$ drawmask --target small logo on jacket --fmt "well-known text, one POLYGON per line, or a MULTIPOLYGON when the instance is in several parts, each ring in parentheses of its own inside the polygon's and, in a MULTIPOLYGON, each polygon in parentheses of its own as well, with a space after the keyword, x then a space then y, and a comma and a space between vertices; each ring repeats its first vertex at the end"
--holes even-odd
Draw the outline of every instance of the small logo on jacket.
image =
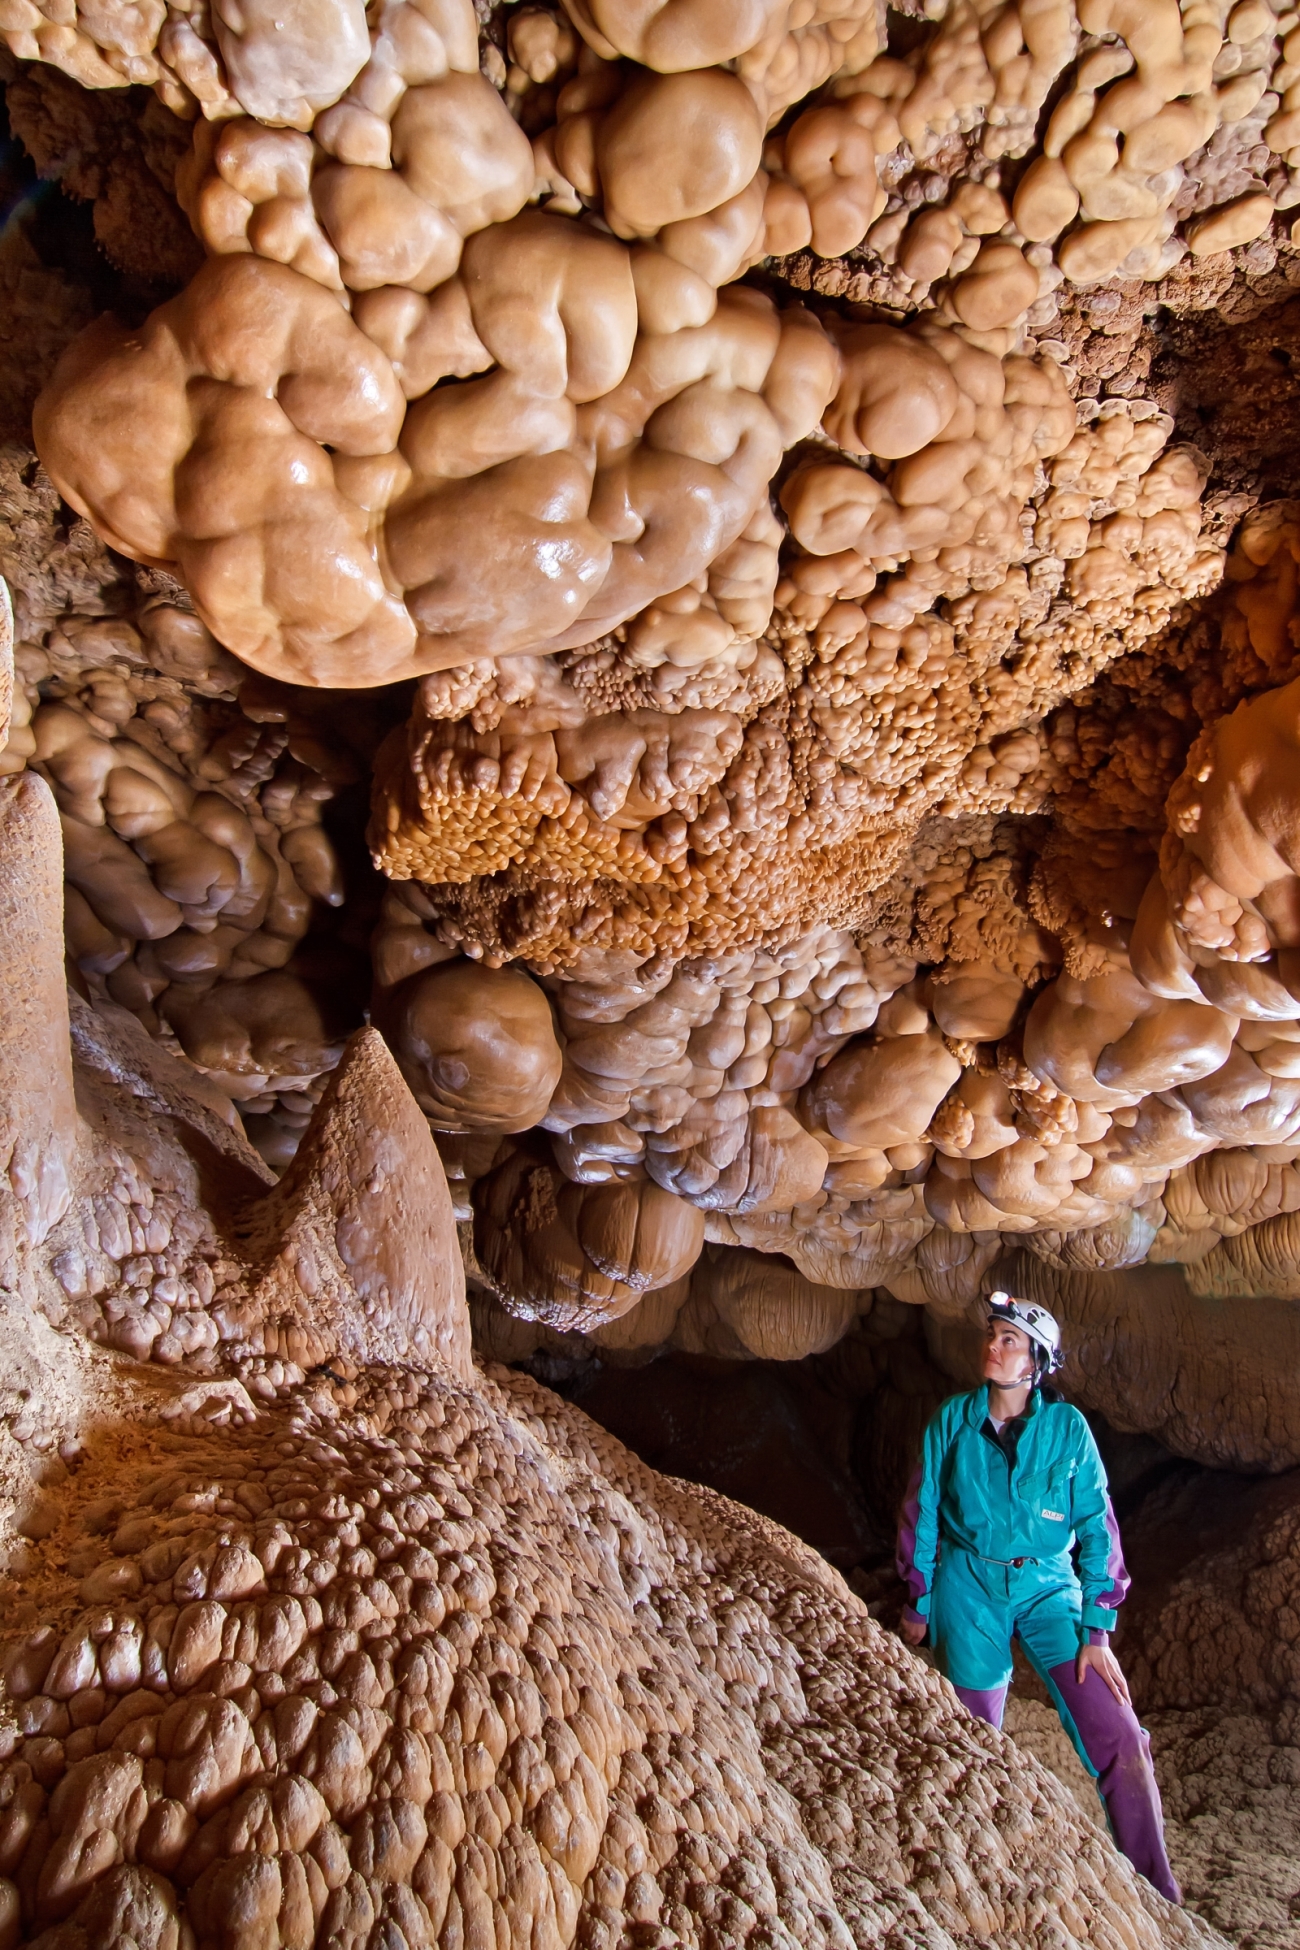
POLYGON ((1040 1514, 1045 1518, 1060 1521, 1065 1521, 1064 1513, 1059 1512, 1045 1507, 1040 1514))

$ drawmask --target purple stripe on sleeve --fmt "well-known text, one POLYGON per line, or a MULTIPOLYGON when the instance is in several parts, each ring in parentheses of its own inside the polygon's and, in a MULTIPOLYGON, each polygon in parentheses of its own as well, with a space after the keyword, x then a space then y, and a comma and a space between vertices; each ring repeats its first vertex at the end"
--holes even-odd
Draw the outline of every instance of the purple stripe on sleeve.
POLYGON ((1124 1560, 1119 1529, 1111 1498, 1107 1492, 1105 1500, 1105 1524, 1109 1542, 1106 1571, 1109 1582, 1108 1588, 1097 1594, 1093 1602, 1110 1610, 1117 1610, 1124 1600, 1131 1582, 1124 1560))
POLYGON ((928 1596, 928 1580, 916 1563, 916 1545, 920 1508, 920 1492, 924 1477, 925 1460, 923 1454, 914 1471, 909 1483, 900 1514, 896 1562, 897 1571, 907 1587, 909 1604, 915 1617, 918 1601, 928 1596))

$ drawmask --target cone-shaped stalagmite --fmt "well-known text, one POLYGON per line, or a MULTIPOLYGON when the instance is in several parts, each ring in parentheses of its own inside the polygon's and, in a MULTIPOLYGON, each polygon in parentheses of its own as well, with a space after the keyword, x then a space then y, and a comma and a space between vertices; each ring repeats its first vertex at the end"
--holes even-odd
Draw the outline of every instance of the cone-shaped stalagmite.
MULTIPOLYGON (((31 773, 0 778, 0 939, 4 945, 4 980, 0 998, 0 1284, 18 1284, 22 1249, 39 1245, 68 1207, 77 1141, 77 1117, 73 1094, 63 936, 63 856, 58 812, 47 784, 31 773)), ((0 743, 8 733, 13 680, 12 619, 7 589, 0 580, 0 743)))

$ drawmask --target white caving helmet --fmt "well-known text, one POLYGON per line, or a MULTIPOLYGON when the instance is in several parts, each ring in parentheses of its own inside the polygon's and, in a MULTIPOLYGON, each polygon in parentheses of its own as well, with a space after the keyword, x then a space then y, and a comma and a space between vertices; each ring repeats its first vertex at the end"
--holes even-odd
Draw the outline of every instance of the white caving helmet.
POLYGON ((1016 1327, 1025 1333, 1038 1351, 1037 1366, 1039 1378, 1055 1373, 1063 1364, 1060 1327, 1053 1315, 1037 1304, 1015 1298, 1000 1290, 996 1290, 988 1296, 988 1319, 1003 1321, 1016 1327))

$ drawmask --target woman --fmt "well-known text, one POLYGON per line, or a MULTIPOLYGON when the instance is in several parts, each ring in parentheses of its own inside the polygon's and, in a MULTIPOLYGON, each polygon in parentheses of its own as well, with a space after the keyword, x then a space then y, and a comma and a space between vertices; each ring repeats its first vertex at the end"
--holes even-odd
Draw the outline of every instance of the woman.
POLYGON ((1062 1363, 1059 1326, 1047 1310, 997 1292, 990 1298, 983 1388, 945 1401, 926 1428, 921 1460, 904 1501, 897 1565, 910 1593, 902 1628, 907 1642, 918 1647, 928 1635, 939 1667, 970 1712, 1000 1727, 1012 1669, 1011 1642, 1015 1636, 1047 1686, 1067 1731, 1101 1793, 1116 1843, 1138 1870, 1170 1901, 1182 1902, 1165 1850, 1161 1806, 1146 1735, 1136 1719, 1123 1673, 1109 1648, 1109 1635, 1129 1583, 1102 1461, 1083 1415, 1041 1385, 1062 1363))

